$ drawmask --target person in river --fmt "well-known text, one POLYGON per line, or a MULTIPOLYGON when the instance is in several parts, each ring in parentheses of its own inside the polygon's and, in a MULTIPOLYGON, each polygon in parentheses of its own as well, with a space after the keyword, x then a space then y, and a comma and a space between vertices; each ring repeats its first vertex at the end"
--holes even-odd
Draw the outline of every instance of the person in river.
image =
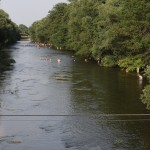
POLYGON ((61 61, 60 57, 59 59, 58 57, 57 62, 60 63, 61 61))
POLYGON ((85 59, 85 62, 88 62, 88 59, 85 59))
POLYGON ((125 71, 127 74, 129 71, 127 67, 125 71))
POLYGON ((139 74, 138 73, 139 80, 143 80, 143 76, 139 74))
POLYGON ((141 80, 142 81, 143 80, 143 76, 139 73, 140 71, 140 67, 137 67, 136 70, 137 71, 137 75, 140 81, 141 80))

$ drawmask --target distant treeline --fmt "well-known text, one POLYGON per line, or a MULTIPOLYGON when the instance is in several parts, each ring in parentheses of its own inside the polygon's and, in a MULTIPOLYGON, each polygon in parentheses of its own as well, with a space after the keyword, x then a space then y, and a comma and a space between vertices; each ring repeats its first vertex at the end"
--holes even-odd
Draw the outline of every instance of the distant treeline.
POLYGON ((20 24, 19 27, 20 35, 22 39, 26 38, 25 39, 29 37, 29 31, 28 27, 22 24, 20 24))

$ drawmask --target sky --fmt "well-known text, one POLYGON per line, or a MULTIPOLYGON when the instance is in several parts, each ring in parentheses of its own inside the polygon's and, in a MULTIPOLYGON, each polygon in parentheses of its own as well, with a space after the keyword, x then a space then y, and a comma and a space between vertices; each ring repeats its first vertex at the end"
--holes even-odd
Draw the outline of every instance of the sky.
POLYGON ((17 24, 23 24, 29 27, 33 22, 41 19, 45 17, 48 13, 48 11, 52 9, 57 3, 66 2, 68 1, 66 0, 1 0, 0 5, 0 9, 2 9, 9 14, 11 20, 17 24))

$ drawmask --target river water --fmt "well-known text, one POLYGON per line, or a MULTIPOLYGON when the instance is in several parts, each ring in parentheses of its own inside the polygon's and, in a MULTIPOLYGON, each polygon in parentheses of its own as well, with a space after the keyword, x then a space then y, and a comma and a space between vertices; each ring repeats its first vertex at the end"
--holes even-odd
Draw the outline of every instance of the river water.
POLYGON ((0 150, 150 150, 150 120, 149 111, 147 111, 139 98, 145 81, 139 81, 136 74, 130 73, 127 74, 123 71, 116 69, 99 67, 96 63, 91 61, 87 62, 67 52, 59 50, 54 50, 47 48, 36 48, 33 44, 28 41, 20 41, 7 50, 16 61, 16 63, 7 71, 0 74, 0 150), (58 57, 63 61, 57 62, 58 57))

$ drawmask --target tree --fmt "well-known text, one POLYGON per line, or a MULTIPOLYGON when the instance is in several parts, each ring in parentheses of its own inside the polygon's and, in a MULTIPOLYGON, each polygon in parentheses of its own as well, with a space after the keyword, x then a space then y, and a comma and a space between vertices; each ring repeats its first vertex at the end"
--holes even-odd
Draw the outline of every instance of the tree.
POLYGON ((69 34, 68 35, 70 44, 69 47, 77 52, 76 53, 76 54, 87 57, 90 57, 92 53, 92 49, 93 45, 95 42, 95 34, 97 34, 97 17, 99 12, 98 11, 98 4, 100 4, 100 2, 96 0, 84 0, 80 1, 72 1, 72 3, 70 5, 69 21, 68 30, 69 34))
POLYGON ((118 62, 119 67, 126 69, 129 71, 133 71, 138 69, 137 68, 139 69, 143 67, 144 67, 144 65, 142 61, 141 56, 137 55, 139 56, 132 57, 128 57, 130 56, 120 59, 118 62))
POLYGON ((102 63, 101 65, 114 66, 119 65, 121 68, 124 61, 130 61, 126 63, 131 63, 130 58, 137 61, 131 65, 126 67, 131 70, 135 70, 135 66, 140 64, 142 67, 150 64, 150 48, 149 50, 150 44, 149 40, 150 38, 150 5, 149 1, 145 0, 121 0, 123 1, 115 0, 69 0, 69 4, 63 3, 56 4, 46 17, 41 20, 34 23, 30 28, 31 36, 33 40, 52 44, 56 48, 60 48, 72 50, 78 55, 85 57, 91 57, 96 60, 102 63), (116 63, 119 62, 119 64, 116 63))
POLYGON ((0 10, 0 48, 4 47, 5 46, 13 43, 16 42, 19 38, 20 37, 19 32, 18 26, 9 19, 9 15, 1 9, 0 10))
POLYGON ((150 66, 147 66, 146 71, 145 71, 148 79, 149 81, 149 85, 148 85, 144 88, 143 93, 141 96, 141 99, 144 104, 146 104, 147 109, 149 109, 150 111, 150 66))
POLYGON ((0 11, 0 70, 6 69, 4 68, 14 62, 14 60, 12 60, 6 52, 1 50, 2 48, 15 42, 20 38, 19 30, 18 26, 9 19, 9 15, 4 11, 1 8, 0 11))
POLYGON ((29 34, 29 32, 28 27, 22 24, 19 25, 19 30, 21 35, 28 36, 29 34))
POLYGON ((67 29, 68 19, 68 14, 67 8, 68 10, 68 5, 65 3, 60 3, 56 5, 55 6, 49 13, 46 17, 39 21, 33 23, 30 28, 31 39, 34 41, 45 43, 49 43, 53 45, 55 48, 58 47, 65 48, 65 49, 67 48, 66 44, 68 41, 67 35, 68 31, 67 29))

